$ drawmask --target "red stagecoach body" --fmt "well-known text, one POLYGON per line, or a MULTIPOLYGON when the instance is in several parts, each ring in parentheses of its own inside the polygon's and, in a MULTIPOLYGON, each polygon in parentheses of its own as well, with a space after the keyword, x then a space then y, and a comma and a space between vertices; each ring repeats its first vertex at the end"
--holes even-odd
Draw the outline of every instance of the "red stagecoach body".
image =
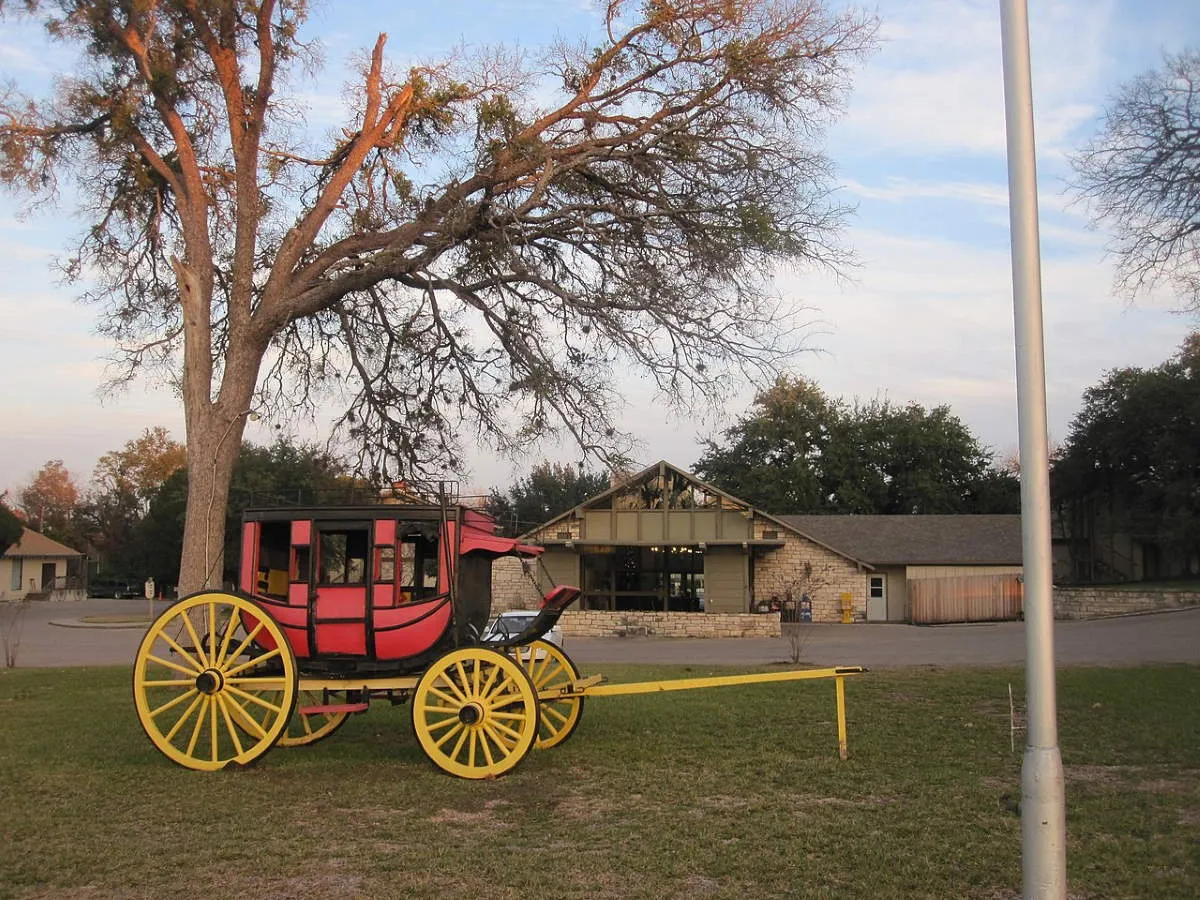
MULTIPOLYGON (((416 672, 431 658, 452 647, 477 643, 491 612, 491 562, 504 555, 535 559, 543 550, 496 534, 493 520, 481 511, 459 506, 381 504, 372 506, 246 510, 243 522, 239 588, 263 606, 283 631, 302 670, 416 672)), ((543 633, 578 594, 575 588, 558 588, 545 595, 543 633)))

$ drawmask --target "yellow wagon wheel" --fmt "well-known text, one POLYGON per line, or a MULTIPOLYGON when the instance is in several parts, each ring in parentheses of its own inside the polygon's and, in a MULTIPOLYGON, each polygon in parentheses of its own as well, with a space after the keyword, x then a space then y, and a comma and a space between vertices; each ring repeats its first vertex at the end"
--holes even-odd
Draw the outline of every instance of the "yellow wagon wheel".
POLYGON ((522 667, 507 655, 486 648, 470 647, 452 651, 437 659, 421 677, 412 699, 412 722, 418 741, 432 762, 446 772, 463 778, 476 779, 501 776, 514 768, 530 750, 538 734, 539 706, 533 686, 522 667))
MULTIPOLYGON (((564 687, 579 679, 578 670, 565 652, 552 643, 538 639, 527 645, 514 648, 514 653, 531 680, 537 693, 564 687)), ((565 741, 573 732, 579 723, 583 711, 584 697, 540 700, 540 725, 535 747, 539 749, 549 749, 565 741)))
POLYGON ((204 592, 181 599, 151 624, 136 653, 133 677, 133 694, 140 724, 155 746, 173 761, 188 768, 210 771, 220 769, 232 762, 247 765, 265 754, 283 733, 296 703, 297 679, 295 657, 281 629, 257 603, 244 597, 220 592, 204 592))
POLYGON ((305 714, 301 712, 302 708, 322 705, 325 701, 322 692, 303 690, 300 694, 296 709, 288 723, 287 727, 277 740, 277 745, 281 747, 294 747, 310 745, 330 736, 340 728, 349 718, 349 712, 324 712, 305 714))

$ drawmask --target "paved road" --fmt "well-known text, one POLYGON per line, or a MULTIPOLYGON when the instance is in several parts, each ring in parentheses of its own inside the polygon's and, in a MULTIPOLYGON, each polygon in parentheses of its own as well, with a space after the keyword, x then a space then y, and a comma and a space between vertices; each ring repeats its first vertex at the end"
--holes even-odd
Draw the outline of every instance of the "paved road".
MULTIPOLYGON (((1025 658, 1025 632, 1023 622, 1007 622, 929 627, 894 624, 812 625, 801 654, 802 661, 822 666, 861 665, 873 668, 920 666, 995 666, 1022 665, 1025 658)), ((1200 609, 1089 621, 1065 621, 1054 624, 1057 665, 1132 665, 1146 663, 1200 663, 1200 609)), ((675 640, 646 638, 612 639, 571 639, 567 652, 580 663, 629 662, 698 663, 753 665, 790 660, 790 647, 783 639, 675 640)))
MULTIPOLYGON (((1006 623, 928 627, 901 625, 810 625, 801 659, 815 665, 862 665, 877 668, 908 666, 993 666, 1020 665, 1024 659, 1024 624, 1006 623)), ((1126 665, 1179 662, 1200 664, 1200 609, 1092 621, 1055 623, 1056 659, 1059 665, 1126 665)), ((19 667, 119 665, 132 663, 143 628, 73 628, 50 624, 91 616, 146 612, 148 603, 143 600, 91 600, 75 603, 35 603, 28 608, 16 661, 19 667)), ((790 649, 783 639, 732 639, 568 638, 567 652, 586 669, 597 663, 640 662, 761 665, 790 659, 790 649)), ((167 604, 154 603, 157 612, 167 604)))

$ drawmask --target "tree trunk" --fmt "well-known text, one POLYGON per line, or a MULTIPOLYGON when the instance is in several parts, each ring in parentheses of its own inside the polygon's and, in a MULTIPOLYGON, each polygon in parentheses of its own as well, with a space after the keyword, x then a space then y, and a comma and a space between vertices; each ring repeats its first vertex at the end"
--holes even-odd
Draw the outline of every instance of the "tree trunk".
POLYGON ((220 416, 214 406, 204 417, 204 422, 189 434, 188 497, 183 539, 178 589, 180 597, 208 587, 221 588, 222 582, 226 513, 230 486, 247 416, 240 409, 232 418, 220 416))
MULTIPOLYGON (((229 358, 217 402, 207 402, 199 392, 184 390, 188 429, 188 495, 178 589, 180 597, 207 588, 221 588, 223 583, 226 511, 231 484, 257 380, 261 355, 241 341, 241 346, 230 348, 229 358)), ((185 383, 191 373, 185 372, 185 383)))

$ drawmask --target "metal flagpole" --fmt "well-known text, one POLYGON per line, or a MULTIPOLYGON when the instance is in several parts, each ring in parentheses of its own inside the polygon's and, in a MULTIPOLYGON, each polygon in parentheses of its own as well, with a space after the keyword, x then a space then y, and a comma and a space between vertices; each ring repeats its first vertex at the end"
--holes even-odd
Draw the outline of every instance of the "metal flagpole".
POLYGON ((1065 790, 1057 733, 1054 659, 1048 447, 1036 177, 1027 0, 1001 0, 1001 13, 1011 231, 1021 491, 1026 645, 1027 744, 1022 767, 1022 844, 1024 897, 1066 899, 1065 790))

